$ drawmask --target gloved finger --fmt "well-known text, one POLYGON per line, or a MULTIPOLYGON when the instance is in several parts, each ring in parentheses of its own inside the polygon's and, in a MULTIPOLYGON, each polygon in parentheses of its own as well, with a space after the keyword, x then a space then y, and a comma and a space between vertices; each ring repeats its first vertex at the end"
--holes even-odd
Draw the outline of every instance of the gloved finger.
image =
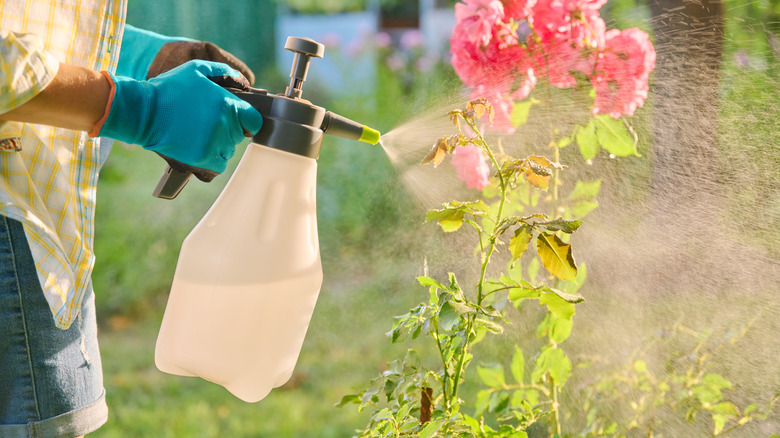
POLYGON ((259 111, 258 111, 248 103, 236 97, 232 97, 240 101, 237 105, 239 122, 244 131, 244 135, 248 137, 256 135, 262 127, 263 123, 263 118, 259 111), (251 134, 252 135, 247 135, 247 131, 251 134))
POLYGON ((242 90, 247 90, 250 88, 250 84, 248 80, 242 75, 238 76, 225 75, 221 76, 210 76, 207 78, 214 82, 218 85, 225 88, 234 88, 242 90))
POLYGON ((154 77, 189 61, 197 59, 202 60, 220 62, 228 65, 241 73, 249 81, 250 85, 254 83, 255 76, 251 69, 242 61, 232 54, 209 42, 195 41, 174 41, 164 44, 161 48, 150 66, 147 73, 147 79, 154 77))

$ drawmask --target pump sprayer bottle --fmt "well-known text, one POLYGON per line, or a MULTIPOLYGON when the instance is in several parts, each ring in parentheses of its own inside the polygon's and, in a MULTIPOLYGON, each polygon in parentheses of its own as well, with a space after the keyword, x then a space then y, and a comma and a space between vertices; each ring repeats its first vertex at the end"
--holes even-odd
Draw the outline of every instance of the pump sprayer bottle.
MULTIPOLYGON (((215 203, 184 241, 156 345, 155 362, 160 370, 177 375, 198 376, 221 385, 242 400, 253 402, 263 399, 272 389, 285 383, 292 375, 317 299, 323 278, 319 250, 316 214, 316 163, 324 132, 373 144, 379 141, 379 132, 326 110, 300 98, 311 57, 323 57, 324 46, 310 39, 289 37, 284 48, 295 52, 289 87, 283 95, 273 95, 264 90, 231 91, 254 106, 264 117, 263 127, 248 146, 237 168, 215 203)), ((189 177, 187 171, 169 168, 155 191, 157 197, 175 198, 189 177)))

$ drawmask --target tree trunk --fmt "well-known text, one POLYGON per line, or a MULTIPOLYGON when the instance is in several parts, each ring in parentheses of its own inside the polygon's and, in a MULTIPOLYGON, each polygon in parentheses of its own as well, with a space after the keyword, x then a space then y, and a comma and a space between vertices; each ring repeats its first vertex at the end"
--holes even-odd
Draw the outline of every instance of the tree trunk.
POLYGON ((654 212, 664 212, 683 217, 699 216, 713 205, 718 196, 718 150, 717 145, 719 108, 718 96, 724 37, 722 0, 649 0, 652 13, 657 57, 653 88, 653 171, 651 184, 654 212))

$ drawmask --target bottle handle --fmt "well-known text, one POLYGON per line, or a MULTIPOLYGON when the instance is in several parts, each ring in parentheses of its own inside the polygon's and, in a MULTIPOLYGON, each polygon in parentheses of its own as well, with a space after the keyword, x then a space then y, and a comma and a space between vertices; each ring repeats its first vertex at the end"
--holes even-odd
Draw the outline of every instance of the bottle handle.
POLYGON ((206 169, 193 167, 158 153, 168 164, 165 170, 153 192, 153 196, 158 198, 170 200, 176 198, 186 185, 192 175, 205 182, 211 182, 219 173, 206 169))

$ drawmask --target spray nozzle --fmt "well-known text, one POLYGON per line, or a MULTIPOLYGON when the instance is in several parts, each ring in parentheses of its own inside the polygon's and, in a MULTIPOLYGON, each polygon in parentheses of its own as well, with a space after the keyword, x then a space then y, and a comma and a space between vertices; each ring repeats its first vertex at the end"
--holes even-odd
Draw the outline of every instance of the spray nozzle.
POLYGON ((325 113, 321 128, 324 133, 341 137, 353 140, 357 140, 371 144, 378 144, 380 137, 380 132, 374 129, 329 111, 325 113))

